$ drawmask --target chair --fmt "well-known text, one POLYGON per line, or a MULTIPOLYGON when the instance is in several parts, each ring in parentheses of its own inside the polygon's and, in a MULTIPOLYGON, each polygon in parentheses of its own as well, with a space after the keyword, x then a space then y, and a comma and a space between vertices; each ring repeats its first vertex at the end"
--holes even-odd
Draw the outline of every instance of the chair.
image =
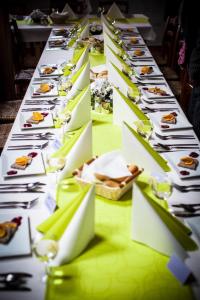
POLYGON ((0 114, 0 124, 7 123, 15 122, 14 121, 15 119, 19 109, 21 105, 22 100, 12 100, 4 102, 1 103, 0 114))
POLYGON ((22 98, 23 97, 26 90, 34 72, 34 69, 30 68, 26 69, 25 70, 24 65, 25 49, 23 45, 21 35, 18 28, 16 20, 13 17, 10 21, 11 34, 13 50, 13 58, 15 63, 14 66, 15 85, 16 93, 16 97, 22 98))
POLYGON ((13 123, 8 123, 10 124, 0 124, 0 153, 1 153, 3 149, 9 134, 12 127, 13 123))

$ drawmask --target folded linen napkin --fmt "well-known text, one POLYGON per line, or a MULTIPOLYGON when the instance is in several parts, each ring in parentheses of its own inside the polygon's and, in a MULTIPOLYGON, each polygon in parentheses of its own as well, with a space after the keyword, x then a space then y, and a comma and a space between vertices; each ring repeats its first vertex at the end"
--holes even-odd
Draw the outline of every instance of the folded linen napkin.
POLYGON ((63 13, 67 12, 68 14, 68 18, 73 20, 74 19, 78 18, 77 17, 73 10, 71 8, 68 3, 66 3, 62 11, 62 13, 63 13))
POLYGON ((191 233, 190 229, 186 226, 169 212, 167 203, 163 200, 158 199, 152 192, 152 190, 149 184, 149 180, 145 179, 149 177, 143 178, 144 174, 141 174, 136 181, 136 184, 133 189, 133 197, 132 234, 132 238, 137 241, 146 244, 160 252, 166 255, 171 255, 175 252, 182 257, 186 257, 186 251, 192 251, 197 249, 197 246, 194 240, 190 238, 189 234, 191 233), (151 221, 144 227, 144 218, 151 221))
MULTIPOLYGON (((94 191, 94 187, 90 185, 86 185, 75 198, 70 201, 67 201, 66 204, 61 207, 46 220, 37 227, 37 230, 44 234, 43 239, 54 239, 59 241, 59 249, 57 255, 51 264, 54 266, 58 266, 67 263, 79 255, 85 248, 90 241, 94 236, 94 197, 95 193, 94 191)), ((67 193, 65 194, 66 198, 67 198, 67 193)))
POLYGON ((117 19, 117 18, 121 19, 125 18, 121 11, 115 2, 114 2, 109 9, 106 15, 106 16, 110 18, 117 19))
POLYGON ((137 158, 137 161, 139 166, 144 168, 147 171, 151 172, 152 170, 160 172, 168 172, 171 170, 167 163, 167 162, 159 153, 154 150, 148 141, 147 141, 140 135, 129 125, 125 122, 123 122, 123 151, 125 158, 129 161, 134 154, 137 158))
POLYGON ((118 89, 117 90, 114 86, 113 93, 113 119, 115 124, 118 124, 122 126, 123 121, 125 121, 130 125, 135 121, 139 119, 140 120, 144 120, 148 121, 149 119, 146 114, 143 113, 139 106, 132 101, 128 98, 118 89))

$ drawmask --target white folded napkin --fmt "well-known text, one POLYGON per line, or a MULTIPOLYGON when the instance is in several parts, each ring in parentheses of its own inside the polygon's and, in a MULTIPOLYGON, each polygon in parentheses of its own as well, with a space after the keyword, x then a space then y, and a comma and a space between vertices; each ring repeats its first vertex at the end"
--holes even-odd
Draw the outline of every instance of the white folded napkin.
POLYGON ((71 8, 68 4, 69 3, 66 3, 63 9, 62 13, 68 12, 68 15, 69 19, 76 19, 77 17, 73 10, 71 8))
POLYGON ((96 173, 107 176, 111 178, 118 178, 127 176, 131 176, 133 174, 127 169, 127 164, 119 150, 116 150, 111 152, 102 155, 95 160, 89 165, 84 165, 81 176, 83 180, 90 182, 95 182, 96 178, 94 174, 96 173))
POLYGON ((115 2, 111 5, 111 6, 107 13, 107 15, 108 17, 118 19, 125 18, 124 16, 115 2))

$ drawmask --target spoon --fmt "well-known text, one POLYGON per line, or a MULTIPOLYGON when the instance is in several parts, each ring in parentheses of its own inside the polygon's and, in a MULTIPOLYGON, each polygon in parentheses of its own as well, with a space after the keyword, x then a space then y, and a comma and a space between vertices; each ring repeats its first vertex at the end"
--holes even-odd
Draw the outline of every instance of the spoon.
POLYGON ((22 187, 23 188, 29 189, 31 190, 36 188, 39 187, 46 185, 46 184, 39 182, 33 182, 33 183, 17 184, 0 184, 0 190, 5 189, 11 188, 10 189, 14 188, 14 189, 18 187, 18 188, 22 187))

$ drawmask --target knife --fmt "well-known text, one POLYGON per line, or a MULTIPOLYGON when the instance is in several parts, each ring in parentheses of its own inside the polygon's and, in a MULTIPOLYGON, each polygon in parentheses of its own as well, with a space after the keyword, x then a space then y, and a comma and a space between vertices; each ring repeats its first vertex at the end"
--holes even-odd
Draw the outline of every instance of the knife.
POLYGON ((194 213, 182 211, 172 211, 172 215, 173 214, 177 217, 193 217, 200 216, 200 213, 194 213))

